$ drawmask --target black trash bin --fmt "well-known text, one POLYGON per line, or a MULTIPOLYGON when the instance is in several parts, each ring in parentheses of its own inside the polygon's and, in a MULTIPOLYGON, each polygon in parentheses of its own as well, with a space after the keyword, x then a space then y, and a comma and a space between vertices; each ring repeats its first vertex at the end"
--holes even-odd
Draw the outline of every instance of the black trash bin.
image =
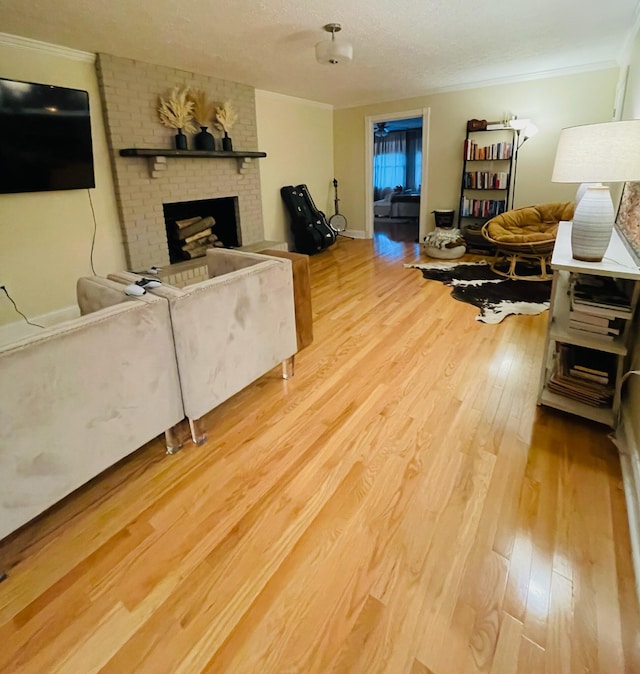
POLYGON ((454 224, 454 217, 455 211, 447 209, 437 209, 431 212, 434 214, 436 228, 452 228, 454 224))

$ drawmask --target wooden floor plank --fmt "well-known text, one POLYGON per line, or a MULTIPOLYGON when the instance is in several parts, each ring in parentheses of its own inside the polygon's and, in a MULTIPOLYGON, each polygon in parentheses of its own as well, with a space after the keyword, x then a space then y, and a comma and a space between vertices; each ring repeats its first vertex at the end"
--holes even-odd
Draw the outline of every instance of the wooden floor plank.
POLYGON ((0 672, 214 672, 218 674, 507 674, 640 672, 639 616, 619 462, 605 427, 535 405, 547 316, 512 316, 496 326, 475 322, 476 309, 450 298, 449 289, 402 265, 419 260, 420 248, 387 232, 370 241, 346 240, 310 259, 315 341, 296 357, 296 376, 284 382, 275 369, 205 416, 208 442, 166 457, 161 439, 154 440, 0 544, 0 560, 9 575, 0 585, 0 672))

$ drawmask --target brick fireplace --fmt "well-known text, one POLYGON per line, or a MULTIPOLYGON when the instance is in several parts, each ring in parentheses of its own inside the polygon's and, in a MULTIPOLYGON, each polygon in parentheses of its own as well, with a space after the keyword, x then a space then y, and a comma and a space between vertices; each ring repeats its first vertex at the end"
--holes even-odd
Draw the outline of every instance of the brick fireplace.
MULTIPOLYGON (((254 91, 252 87, 207 76, 99 53, 97 66, 106 123, 124 244, 129 270, 144 270, 153 265, 166 266, 170 261, 163 204, 231 197, 235 200, 239 222, 239 240, 244 246, 264 239, 258 159, 254 159, 243 173, 239 172, 238 160, 230 158, 167 157, 163 171, 153 171, 153 160, 142 157, 120 157, 119 150, 125 148, 172 149, 174 132, 160 124, 157 112, 158 96, 166 96, 174 86, 186 86, 204 90, 209 98, 219 104, 230 99, 238 115, 238 120, 231 133, 235 150, 258 150, 254 91)), ((220 149, 220 132, 210 127, 220 149)))

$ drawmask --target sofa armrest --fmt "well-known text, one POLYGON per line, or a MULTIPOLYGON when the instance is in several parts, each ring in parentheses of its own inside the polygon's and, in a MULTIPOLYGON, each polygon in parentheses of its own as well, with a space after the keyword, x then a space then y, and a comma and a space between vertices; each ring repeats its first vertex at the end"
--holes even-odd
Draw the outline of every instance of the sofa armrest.
POLYGON ((197 419, 293 355, 297 351, 292 273, 290 260, 278 260, 265 256, 257 264, 184 288, 181 296, 169 300, 177 356, 186 415, 193 419, 197 419))
POLYGON ((256 265, 270 258, 264 255, 228 249, 213 248, 206 251, 206 260, 209 273, 209 278, 213 278, 219 276, 235 271, 256 265))
POLYGON ((184 417, 167 303, 155 297, 148 301, 126 301, 63 323, 0 349, 0 397, 3 401, 0 411, 0 538, 4 537, 104 470, 180 421, 184 417))
POLYGON ((104 278, 95 276, 93 277, 83 277, 79 278, 76 284, 76 291, 77 301, 81 316, 84 316, 108 307, 116 306, 127 301, 135 301, 136 298, 125 295, 122 285, 104 278))

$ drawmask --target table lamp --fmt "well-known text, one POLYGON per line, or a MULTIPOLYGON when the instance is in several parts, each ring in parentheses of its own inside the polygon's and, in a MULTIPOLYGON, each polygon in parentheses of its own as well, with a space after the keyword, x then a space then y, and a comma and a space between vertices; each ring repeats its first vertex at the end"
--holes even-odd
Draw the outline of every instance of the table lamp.
POLYGON ((574 259, 592 262, 601 262, 609 244, 615 218, 615 213, 608 186, 599 183, 606 182, 619 182, 640 180, 640 120, 630 120, 584 125, 562 129, 558 144, 551 182, 590 183, 579 190, 582 198, 577 199, 572 228, 571 241, 572 255, 574 259))

